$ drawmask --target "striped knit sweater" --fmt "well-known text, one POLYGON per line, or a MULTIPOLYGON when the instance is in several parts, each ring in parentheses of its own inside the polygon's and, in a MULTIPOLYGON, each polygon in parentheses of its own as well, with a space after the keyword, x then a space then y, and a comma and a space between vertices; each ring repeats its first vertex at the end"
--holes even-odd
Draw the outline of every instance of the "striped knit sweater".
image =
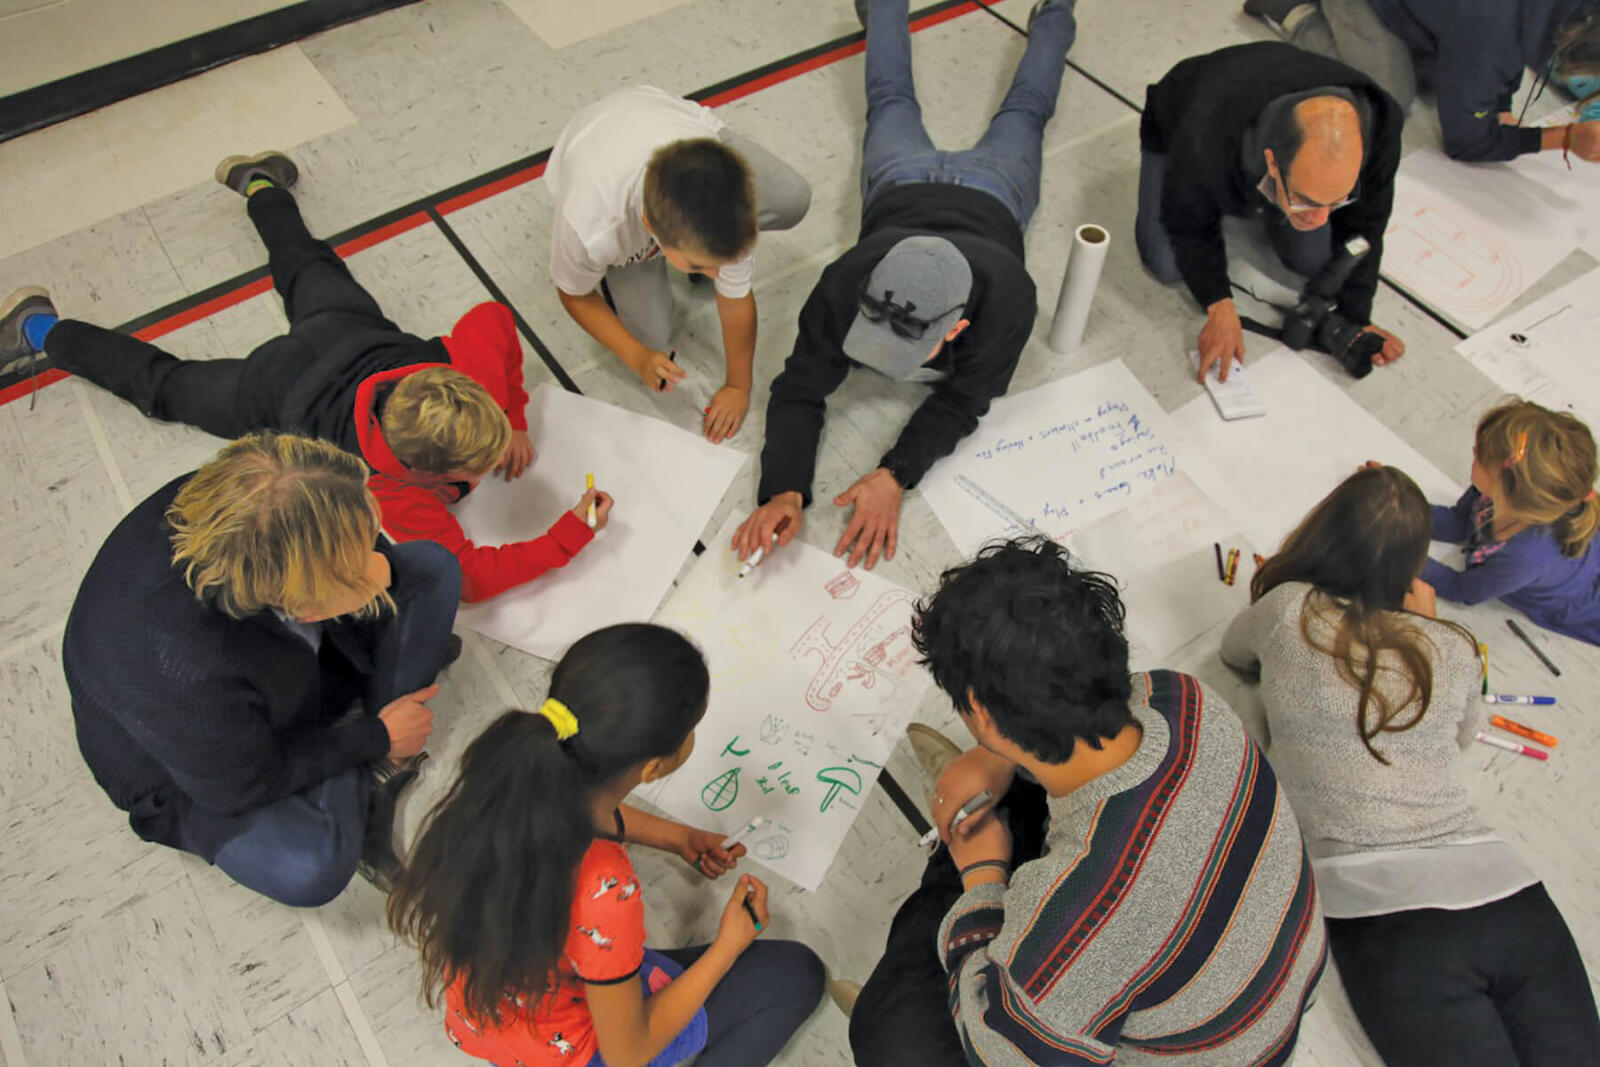
POLYGON ((1135 676, 1131 711, 1144 732, 1140 748, 1128 762, 1066 796, 1052 798, 1044 856, 1017 869, 1008 886, 982 885, 963 894, 941 925, 938 947, 951 978, 951 1007, 971 1064, 1098 1064, 1285 1065, 1292 1055, 1302 1014, 1313 998, 1325 959, 1322 916, 1298 826, 1269 766, 1227 705, 1190 676, 1160 671, 1135 676))

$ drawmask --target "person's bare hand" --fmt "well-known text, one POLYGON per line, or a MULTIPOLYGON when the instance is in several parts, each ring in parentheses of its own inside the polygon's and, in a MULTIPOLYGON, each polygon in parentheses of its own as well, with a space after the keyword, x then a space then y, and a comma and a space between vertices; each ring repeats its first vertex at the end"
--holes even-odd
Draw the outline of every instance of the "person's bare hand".
POLYGON ((390 737, 389 760, 396 761, 409 758, 420 752, 428 742, 432 731, 432 712, 425 702, 438 694, 441 687, 437 683, 401 696, 385 706, 378 714, 390 737))
POLYGON ((520 476, 524 473, 535 457, 535 452, 527 431, 513 430, 510 442, 497 470, 502 473, 508 482, 520 476))
POLYGON ((1588 162, 1600 162, 1600 120, 1592 120, 1575 124, 1571 128, 1570 153, 1588 162))
POLYGON ((614 501, 610 494, 597 489, 586 491, 571 511, 581 521, 587 523, 589 506, 592 500, 595 506, 595 530, 599 531, 607 525, 614 501))
POLYGON ((626 361, 644 385, 653 390, 669 392, 674 391, 676 384, 687 376, 687 372, 673 361, 668 352, 646 349, 642 354, 626 361))
POLYGON ((745 901, 748 900, 762 928, 771 924, 768 906, 768 887, 760 880, 750 875, 743 875, 736 882, 722 915, 715 941, 737 956, 752 944, 760 933, 745 907, 745 901))
POLYGON ((1368 325, 1363 332, 1375 334, 1383 339, 1383 347, 1372 358, 1373 364, 1379 366, 1387 365, 1402 357, 1405 353, 1406 347, 1403 341, 1395 335, 1384 329, 1375 325, 1368 325))
POLYGON ((838 507, 854 506, 854 512, 834 551, 836 556, 843 556, 849 551, 848 566, 854 568, 865 555, 867 571, 873 569, 881 554, 885 560, 893 560, 897 546, 898 524, 903 490, 887 468, 880 467, 860 479, 833 500, 838 507))
MULTIPOLYGON (((963 824, 963 831, 948 842, 950 856, 958 871, 979 861, 996 860, 1009 864, 1012 858, 1013 844, 1008 824, 996 809, 992 808, 968 820, 972 825, 963 824)), ((992 877, 986 874, 983 880, 1006 880, 1000 876, 992 877)))
POLYGON ((747 413, 750 397, 749 390, 724 385, 713 397, 704 414, 703 433, 706 439, 715 445, 736 435, 747 413))
POLYGON ((978 746, 951 760, 942 772, 936 784, 930 812, 934 826, 939 829, 941 839, 948 842, 953 834, 968 835, 981 821, 981 817, 993 808, 1010 788, 1016 770, 1016 766, 978 746), (969 815, 956 830, 949 824, 961 807, 986 790, 990 793, 991 801, 969 815))
POLYGON ((1206 323, 1199 336, 1198 347, 1200 358, 1197 380, 1203 383, 1212 365, 1218 365, 1218 381, 1226 381, 1236 358, 1241 361, 1244 355, 1243 326, 1232 299, 1225 299, 1208 306, 1206 323))
POLYGON ((684 837, 677 849, 680 856, 708 879, 716 879, 736 866, 739 858, 748 852, 742 843, 737 843, 730 849, 722 849, 721 844, 727 835, 710 831, 684 827, 684 837))
POLYGON ((741 560, 747 560, 759 547, 769 554, 774 548, 789 544, 799 532, 802 524, 802 496, 799 492, 788 491, 776 495, 752 512, 734 533, 731 547, 741 560), (773 542, 774 534, 777 538, 776 547, 773 542))
POLYGON ((1420 578, 1415 578, 1403 601, 1403 608, 1407 611, 1430 618, 1437 618, 1436 599, 1436 591, 1431 585, 1420 578))

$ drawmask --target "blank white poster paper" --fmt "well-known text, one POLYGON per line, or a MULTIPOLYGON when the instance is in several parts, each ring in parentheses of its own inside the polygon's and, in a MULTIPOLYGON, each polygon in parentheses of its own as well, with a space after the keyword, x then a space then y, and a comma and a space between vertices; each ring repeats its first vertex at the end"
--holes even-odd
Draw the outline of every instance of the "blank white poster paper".
POLYGON ((468 536, 478 545, 497 545, 539 537, 584 494, 586 473, 594 473, 597 486, 616 500, 608 526, 568 565, 485 601, 460 608, 459 621, 483 635, 551 660, 580 636, 607 625, 648 619, 656 610, 745 459, 745 454, 660 421, 548 385, 536 389, 527 412, 536 461, 520 479, 509 483, 491 474, 453 510, 468 536))
POLYGON ((1246 537, 1269 556, 1312 507, 1369 459, 1402 468, 1419 486, 1432 504, 1454 504, 1462 488, 1291 350, 1281 349, 1250 365, 1251 384, 1269 410, 1262 418, 1224 423, 1217 419, 1210 400, 1202 396, 1177 409, 1173 417, 1190 446, 1199 449, 1218 467, 1242 509, 1237 512, 1246 537))
POLYGON ((852 571, 827 553, 797 541, 770 555, 748 578, 738 578, 739 559, 727 549, 739 519, 731 517, 664 606, 655 621, 688 634, 707 656, 712 680, 710 703, 689 760, 669 777, 639 789, 639 797, 692 826, 730 833, 759 815, 769 820, 745 841, 751 859, 804 889, 817 890, 893 746, 932 684, 911 644, 910 621, 914 595, 864 570, 852 571))

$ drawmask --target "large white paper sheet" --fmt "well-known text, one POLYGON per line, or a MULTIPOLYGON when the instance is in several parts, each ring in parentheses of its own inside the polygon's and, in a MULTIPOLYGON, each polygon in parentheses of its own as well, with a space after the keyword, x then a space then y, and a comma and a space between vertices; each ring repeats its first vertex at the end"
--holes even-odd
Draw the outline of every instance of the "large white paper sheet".
POLYGON ((1545 201, 1551 199, 1545 189, 1513 169, 1459 163, 1430 148, 1408 154, 1396 178, 1394 205, 1386 232, 1382 273, 1436 311, 1470 328, 1483 327, 1579 245, 1576 229, 1545 201))
POLYGON ((1217 418, 1208 397, 1200 396, 1177 410, 1173 416, 1189 445, 1203 451, 1218 467, 1242 509, 1239 515, 1246 538, 1270 555, 1313 506, 1368 459, 1402 468, 1420 487, 1431 503, 1454 503, 1462 488, 1292 351, 1281 349, 1250 365, 1251 383, 1269 410, 1262 418, 1225 423, 1217 418))
POLYGON ((996 401, 977 431, 923 480, 922 491, 963 554, 971 555, 987 540, 1037 531, 1062 542, 1089 567, 1114 574, 1123 585, 1129 630, 1142 658, 1157 660, 1245 605, 1235 590, 1217 581, 1214 542, 1241 549, 1245 562, 1238 572, 1247 583, 1251 548, 1240 541, 1232 511, 1215 496, 1222 483, 1203 453, 1186 446, 1174 423, 1122 362, 1111 361, 1039 388, 996 401))
POLYGON ((769 821, 745 841, 752 859, 809 891, 819 887, 866 795, 931 683, 911 643, 910 618, 916 596, 864 570, 851 571, 827 553, 796 541, 768 558, 749 578, 738 578, 739 560, 727 548, 739 520, 731 517, 656 617, 657 622, 688 634, 706 654, 712 678, 710 703, 690 759, 669 777, 638 790, 639 796, 688 824, 731 832, 759 815, 769 821))
POLYGON ((655 611, 745 459, 744 454, 652 418, 547 385, 536 390, 528 407, 529 431, 537 459, 521 479, 508 483, 494 476, 485 479, 454 511, 465 532, 478 545, 498 545, 540 536, 583 495, 587 473, 616 500, 608 526, 567 566, 478 604, 462 606, 457 619, 473 630, 538 656, 554 659, 577 638, 604 625, 648 619, 655 611))
POLYGON ((1506 390, 1554 409, 1570 411, 1591 425, 1600 425, 1600 376, 1597 372, 1596 340, 1600 335, 1600 267, 1456 345, 1458 352, 1506 390))
MULTIPOLYGON (((1502 167, 1517 175, 1516 183, 1507 183, 1503 196, 1532 195, 1546 209, 1573 230, 1579 244, 1592 254, 1600 255, 1600 167, 1582 161, 1568 162, 1560 152, 1547 151, 1526 154, 1508 162, 1486 166, 1485 182, 1502 181, 1498 173, 1502 167), (1522 180, 1534 182, 1539 188, 1530 190, 1522 180)), ((1577 122, 1577 106, 1566 105, 1534 124, 1544 126, 1577 122)))

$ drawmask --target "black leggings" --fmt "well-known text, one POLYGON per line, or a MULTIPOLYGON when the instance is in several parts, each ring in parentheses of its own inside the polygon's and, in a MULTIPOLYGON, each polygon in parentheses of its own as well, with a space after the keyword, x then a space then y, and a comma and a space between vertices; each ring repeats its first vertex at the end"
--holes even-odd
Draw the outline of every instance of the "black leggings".
POLYGON ((229 440, 261 429, 280 429, 288 393, 321 357, 331 350, 411 340, 384 316, 373 297, 357 282, 333 248, 308 232, 293 197, 283 189, 268 189, 249 197, 246 209, 268 252, 270 270, 291 325, 288 334, 266 341, 243 359, 181 360, 144 341, 80 321, 63 319, 50 333, 45 346, 53 365, 101 386, 137 406, 147 416, 190 425, 229 440))
MULTIPOLYGON (((757 941, 750 945, 705 1001, 709 1034, 705 1048, 695 1061, 696 1067, 758 1067, 771 1062, 820 1002, 826 977, 822 962, 810 948, 795 941, 757 941)), ((699 959, 709 946, 695 946, 682 949, 657 951, 686 968, 699 959)))
POLYGON ((1366 918, 1327 920, 1328 942, 1356 1016, 1388 1067, 1580 1067, 1600 1065, 1600 1021, 1584 964, 1564 920, 1540 883, 1504 899, 1466 910, 1420 909, 1366 918))

